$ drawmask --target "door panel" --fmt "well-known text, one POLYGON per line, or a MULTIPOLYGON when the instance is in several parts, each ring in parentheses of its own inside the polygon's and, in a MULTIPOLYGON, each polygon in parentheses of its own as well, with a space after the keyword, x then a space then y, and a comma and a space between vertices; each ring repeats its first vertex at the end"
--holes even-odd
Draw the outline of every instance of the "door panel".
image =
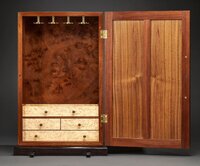
POLYGON ((182 45, 182 21, 174 20, 161 20, 157 21, 153 20, 155 21, 151 21, 151 103, 151 139, 181 139, 181 101, 182 91, 181 93, 182 86, 181 79, 182 45))
POLYGON ((114 39, 113 44, 113 137, 118 138, 142 138, 142 115, 144 99, 142 91, 144 84, 144 78, 145 76, 143 68, 144 50, 142 49, 144 42, 144 21, 114 21, 113 24, 114 29, 113 30, 114 34, 113 39, 114 39))
POLYGON ((161 12, 151 12, 108 12, 105 16, 106 29, 108 30, 108 38, 105 40, 106 52, 106 112, 108 115, 108 122, 105 126, 106 139, 105 143, 109 146, 149 147, 170 148, 189 148, 189 104, 189 41, 189 11, 161 12))

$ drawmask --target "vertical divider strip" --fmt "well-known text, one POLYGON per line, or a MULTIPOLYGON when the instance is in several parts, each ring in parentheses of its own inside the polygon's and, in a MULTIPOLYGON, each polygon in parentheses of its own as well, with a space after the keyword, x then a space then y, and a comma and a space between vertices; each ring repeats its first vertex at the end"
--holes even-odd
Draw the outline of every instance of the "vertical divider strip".
POLYGON ((23 80, 23 72, 22 68, 23 64, 23 55, 22 57, 23 51, 23 46, 22 48, 23 40, 23 15, 20 13, 18 13, 18 145, 20 145, 23 141, 23 137, 22 120, 23 115, 22 111, 23 107, 22 105, 23 101, 23 86, 22 88, 23 80))
POLYGON ((103 140, 104 136, 103 125, 100 121, 101 119, 101 115, 103 112, 103 96, 102 98, 103 94, 103 75, 104 69, 103 65, 104 57, 104 43, 100 37, 100 32, 103 27, 104 18, 103 17, 103 13, 101 13, 98 17, 98 33, 99 33, 98 37, 99 41, 98 39, 99 49, 99 101, 98 110, 99 126, 99 142, 103 144, 104 144, 104 138, 103 140))
POLYGON ((144 66, 143 70, 144 70, 143 91, 144 98, 143 107, 142 124, 142 132, 143 138, 148 139, 150 138, 151 132, 150 130, 151 128, 150 124, 151 125, 150 121, 151 119, 150 108, 151 92, 150 94, 151 88, 151 82, 150 78, 151 72, 151 21, 149 20, 144 20, 144 66))
POLYGON ((112 128, 112 119, 113 113, 112 106, 113 102, 112 100, 113 94, 112 73, 112 69, 113 71, 112 64, 112 58, 113 54, 112 45, 113 30, 112 32, 113 16, 113 12, 106 12, 105 15, 105 27, 108 31, 108 37, 105 41, 105 77, 106 81, 105 84, 106 84, 105 89, 106 95, 105 100, 106 98, 105 107, 105 113, 110 116, 108 116, 108 122, 105 126, 105 145, 110 146, 108 145, 112 145, 112 137, 113 133, 112 128))
POLYGON ((190 146, 190 12, 188 11, 184 11, 186 12, 182 12, 182 100, 182 124, 182 132, 182 136, 181 140, 182 148, 189 148, 190 146))
MULTIPOLYGON (((102 73, 103 71, 103 76, 102 83, 103 85, 102 90, 103 96, 107 95, 106 94, 106 88, 105 73, 104 75, 105 71, 105 66, 106 68, 105 63, 106 51, 105 46, 106 48, 105 43, 105 41, 103 41, 102 48, 103 63, 102 67, 103 65, 102 73)), ((102 107, 102 114, 105 114, 106 108, 105 104, 106 102, 105 98, 106 97, 102 97, 102 101, 103 99, 102 104, 103 102, 102 107)), ((105 125, 102 125, 102 130, 103 140, 103 144, 104 146, 106 141, 105 140, 106 133, 105 130, 105 125)), ((105 26, 105 12, 103 13, 102 22, 102 28, 105 29, 106 29, 105 26)), ((101 115, 99 115, 99 128, 100 130, 101 119, 101 115)), ((100 28, 99 33, 101 33, 100 30, 101 30, 100 28)))
POLYGON ((60 131, 61 129, 61 117, 60 119, 60 131))

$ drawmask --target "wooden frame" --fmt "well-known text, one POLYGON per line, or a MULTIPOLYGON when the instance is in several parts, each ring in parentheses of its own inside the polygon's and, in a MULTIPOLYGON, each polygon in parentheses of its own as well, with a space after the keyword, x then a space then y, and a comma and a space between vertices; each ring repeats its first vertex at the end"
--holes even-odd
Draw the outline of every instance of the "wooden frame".
MULTIPOLYGON (((184 148, 188 149, 190 146, 190 12, 188 11, 129 11, 125 12, 106 12, 103 19, 103 12, 19 12, 18 15, 18 146, 29 146, 31 147, 38 146, 94 146, 92 147, 105 145, 110 146, 118 146, 141 147, 173 148, 184 148), (23 17, 40 16, 53 16, 97 16, 99 19, 99 33, 102 28, 108 29, 108 38, 103 42, 99 35, 99 100, 99 142, 85 142, 81 143, 73 142, 22 142, 22 120, 23 88, 22 84, 23 78, 23 55, 22 57, 23 49, 23 17), (152 140, 148 139, 150 136, 149 130, 150 126, 150 90, 148 86, 143 90, 147 92, 145 99, 146 106, 145 112, 146 116, 143 116, 143 131, 144 139, 124 139, 122 140, 118 139, 112 138, 112 129, 113 125, 112 123, 113 119, 112 106, 113 101, 112 90, 113 80, 112 76, 113 58, 112 60, 113 49, 112 45, 113 41, 113 25, 112 20, 144 20, 144 34, 145 36, 144 41, 145 45, 144 52, 146 58, 144 62, 145 66, 144 71, 146 72, 147 76, 144 81, 149 82, 150 71, 147 69, 150 65, 150 56, 148 56, 150 48, 150 38, 151 34, 149 30, 151 25, 150 24, 150 20, 169 20, 182 20, 182 91, 182 97, 181 104, 182 108, 181 129, 181 140, 158 140, 156 139, 152 140), (101 124, 100 116, 104 111, 108 116, 108 122, 105 126, 101 124), (105 64, 103 64, 103 44, 105 44, 105 64), (104 100, 103 97, 103 89, 106 92, 104 100), (105 72, 105 82, 103 80, 103 72, 105 72), (105 112, 102 108, 104 107, 103 100, 105 101, 105 112), (127 141, 124 144, 123 140, 127 141), (105 87, 103 87, 103 81, 104 83, 105 87)), ((72 118, 70 117, 61 117, 64 118, 72 118)), ((58 117, 50 117, 54 119, 58 117)), ((90 119, 94 117, 86 117, 90 119)), ((84 118, 83 116, 78 118, 84 118)))
POLYGON ((100 37, 100 30, 102 29, 103 23, 103 13, 101 12, 19 12, 18 15, 18 145, 23 146, 99 146, 103 145, 102 125, 100 121, 100 116, 102 113, 102 78, 103 74, 102 72, 103 68, 102 63, 103 65, 103 42, 101 38, 100 37), (22 94, 23 96, 23 88, 22 84, 23 78, 23 55, 22 57, 23 51, 23 17, 25 16, 29 17, 32 16, 53 16, 95 16, 99 18, 99 23, 98 27, 99 33, 99 41, 98 39, 99 47, 98 49, 99 53, 99 142, 80 142, 82 143, 73 142, 24 142, 22 140, 22 109, 23 99, 22 94))
MULTIPOLYGON (((107 93, 106 96, 106 112, 109 116, 109 121, 107 125, 105 130, 106 136, 106 145, 111 146, 124 146, 147 147, 170 148, 190 148, 190 29, 190 12, 188 11, 137 11, 135 12, 106 12, 105 18, 105 22, 106 28, 109 30, 108 35, 108 39, 104 42, 106 42, 106 90, 107 93), (150 35, 147 31, 150 25, 150 20, 168 20, 166 19, 173 20, 182 20, 182 103, 182 123, 181 121, 182 128, 182 132, 181 130, 182 136, 181 141, 177 140, 172 141, 170 140, 165 140, 133 139, 123 139, 123 141, 118 138, 112 138, 113 119, 112 108, 113 99, 112 94, 113 94, 112 89, 112 82, 113 84, 112 75, 113 65, 112 61, 113 47, 112 49, 113 37, 113 26, 112 24, 113 20, 147 20, 145 25, 146 29, 146 36, 150 35)), ((150 48, 148 39, 146 41, 145 54, 147 54, 150 48)), ((145 127, 149 122, 149 117, 142 117, 148 122, 144 124, 145 127)), ((148 57, 144 63, 149 66, 150 61, 148 57)), ((148 106, 150 101, 148 97, 147 100, 148 106)), ((148 139, 148 132, 146 135, 148 139)), ((149 91, 147 88, 147 94, 149 91)), ((146 109, 149 110, 149 108, 146 109)))

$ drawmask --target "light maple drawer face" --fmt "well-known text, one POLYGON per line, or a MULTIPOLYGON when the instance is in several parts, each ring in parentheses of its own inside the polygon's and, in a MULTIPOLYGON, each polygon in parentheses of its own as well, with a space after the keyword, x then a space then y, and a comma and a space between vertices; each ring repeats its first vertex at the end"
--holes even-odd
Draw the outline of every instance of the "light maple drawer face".
POLYGON ((58 142, 66 141, 69 142, 98 142, 99 140, 99 132, 97 131, 23 131, 23 141, 41 141, 58 142))
POLYGON ((61 119, 61 130, 98 130, 99 128, 99 122, 98 118, 92 119, 93 118, 84 119, 80 119, 76 118, 72 119, 67 118, 65 119, 61 119))
POLYGON ((74 117, 83 116, 94 116, 98 117, 98 104, 26 104, 22 106, 23 112, 23 117, 44 117, 59 116, 57 117, 70 116, 74 117))
POLYGON ((23 130, 60 130, 60 119, 54 119, 34 118, 35 119, 24 118, 23 121, 23 130))

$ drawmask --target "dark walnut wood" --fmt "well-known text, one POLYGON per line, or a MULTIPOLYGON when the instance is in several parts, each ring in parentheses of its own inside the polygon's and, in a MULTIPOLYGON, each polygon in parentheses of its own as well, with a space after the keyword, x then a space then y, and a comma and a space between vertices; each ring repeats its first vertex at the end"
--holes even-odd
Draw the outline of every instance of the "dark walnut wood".
POLYGON ((98 17, 86 17, 86 21, 90 24, 84 25, 77 24, 81 21, 81 17, 72 17, 71 20, 75 24, 69 25, 62 24, 66 21, 66 17, 56 17, 56 22, 60 23, 56 25, 51 25, 47 23, 51 21, 51 17, 41 17, 41 21, 45 23, 41 25, 32 24, 36 21, 36 17, 24 17, 23 20, 24 24, 23 25, 23 103, 30 104, 63 104, 61 103, 70 104, 93 104, 98 103, 99 99, 99 65, 98 36, 99 38, 98 29, 98 17))
POLYGON ((15 146, 14 149, 14 155, 28 155, 31 157, 37 156, 40 155, 40 156, 45 155, 84 155, 87 157, 89 157, 93 155, 107 155, 108 151, 107 147, 25 147, 15 146))
POLYGON ((175 155, 188 156, 192 154, 190 150, 186 149, 162 149, 160 148, 156 149, 145 148, 117 147, 27 147, 15 146, 14 149, 13 154, 17 156, 22 155, 26 155, 32 157, 36 156, 55 155, 53 156, 60 155, 84 155, 87 157, 94 156, 104 156, 110 154, 141 154, 160 155, 175 155))
POLYGON ((106 93, 105 98, 106 112, 109 116, 109 120, 105 127, 105 145, 110 146, 144 147, 159 148, 190 148, 190 41, 190 32, 189 28, 190 20, 190 12, 188 11, 137 11, 135 12, 105 12, 105 29, 109 30, 108 37, 105 42, 106 55, 105 66, 106 93), (134 26, 138 21, 141 25, 134 26), (136 38, 137 42, 133 42, 136 38))

